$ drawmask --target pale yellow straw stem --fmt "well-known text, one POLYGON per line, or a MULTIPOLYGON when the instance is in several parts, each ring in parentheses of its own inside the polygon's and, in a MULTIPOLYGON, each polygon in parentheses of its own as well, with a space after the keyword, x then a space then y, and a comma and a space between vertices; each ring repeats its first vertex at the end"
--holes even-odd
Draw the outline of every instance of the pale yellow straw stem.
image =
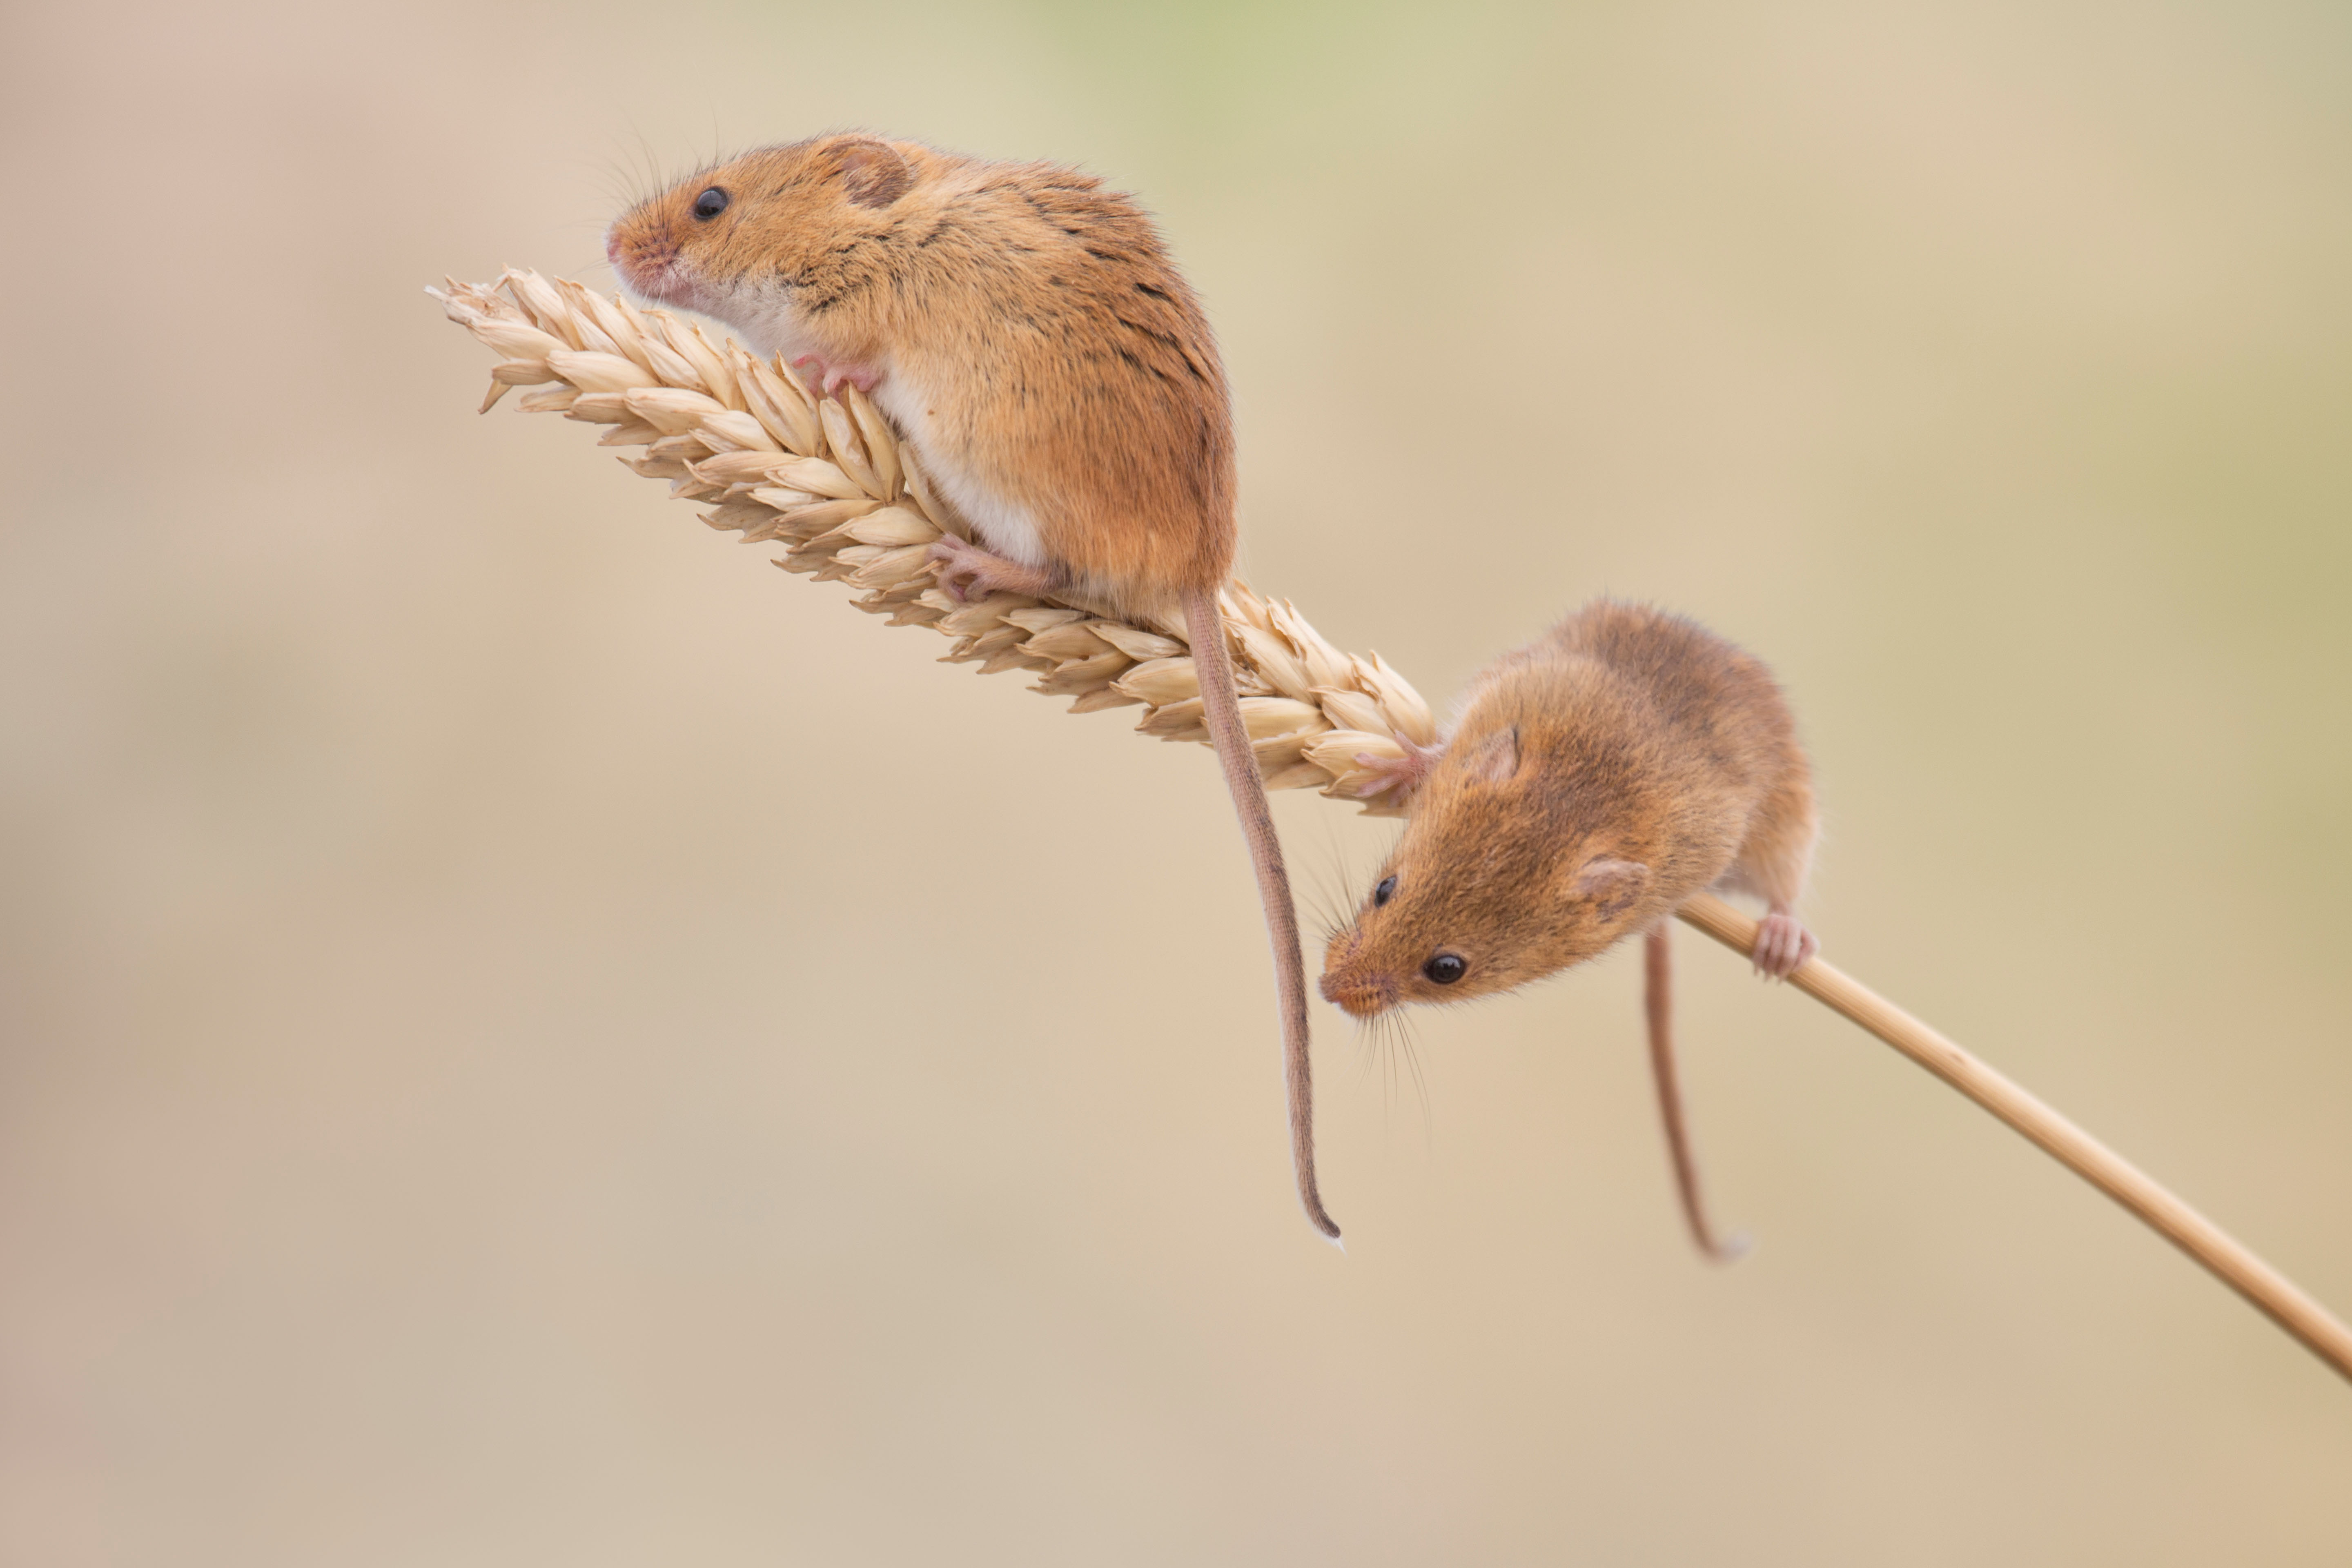
MULTIPOLYGON (((2029 1092, 1933 1029, 1817 957, 1790 974, 1789 983, 1872 1033, 1957 1089, 2121 1205, 2257 1307, 2346 1378, 2352 1379, 2352 1329, 2246 1247, 2158 1183, 2029 1092)), ((1681 920, 1744 955, 1752 952, 1759 923, 1720 900, 1702 893, 1677 910, 1681 920)))

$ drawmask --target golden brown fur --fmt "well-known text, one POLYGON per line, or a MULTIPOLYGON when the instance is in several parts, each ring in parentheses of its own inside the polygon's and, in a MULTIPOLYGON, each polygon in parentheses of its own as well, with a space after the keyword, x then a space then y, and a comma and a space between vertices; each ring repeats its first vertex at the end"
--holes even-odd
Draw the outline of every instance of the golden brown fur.
POLYGON ((1675 1068, 1671 1024, 1669 916, 1688 897, 1717 883, 1759 894, 1771 906, 1755 951, 1759 970, 1784 976, 1809 958, 1815 943, 1792 913, 1809 868, 1817 826, 1809 765, 1780 691, 1759 662, 1683 617, 1603 598, 1583 607, 1535 643, 1499 658, 1475 679, 1456 731, 1441 752, 1410 748, 1392 776, 1412 787, 1410 822, 1352 924, 1328 946, 1323 994, 1359 1017, 1406 1004, 1464 1000, 1511 989, 1597 955, 1633 931, 1645 932, 1646 1007, 1654 1075, 1683 1214, 1701 1254, 1720 1263, 1738 1258, 1745 1244, 1718 1238, 1707 1216, 1675 1068))
MULTIPOLYGON (((924 458, 1029 510, 1050 563, 1092 597, 1162 607, 1186 588, 1216 588, 1229 573, 1234 546, 1234 463, 1229 392, 1201 305, 1134 200, 1090 175, 1054 164, 992 163, 849 133, 760 150, 698 172, 631 210, 614 226, 608 248, 624 279, 644 294, 711 314, 747 332, 761 348, 921 389, 929 427, 910 433, 924 458), (730 193, 729 208, 706 222, 692 216, 697 194, 714 186, 730 193)), ((1009 540, 982 540, 1002 553, 1018 554, 1009 540)))
POLYGON ((1370 900, 1327 952, 1323 994, 1359 1016, 1406 1003, 1456 1001, 1513 988, 1599 954, 1627 935, 1651 929, 1689 896, 1719 882, 1757 893, 1785 910, 1802 891, 1816 827, 1809 766, 1779 689, 1761 663, 1687 620, 1649 608, 1601 599, 1481 672, 1444 752, 1412 796, 1410 822, 1380 876, 1397 879, 1385 904, 1370 900), (1467 965, 1450 985, 1427 978, 1423 966, 1444 952, 1467 965))

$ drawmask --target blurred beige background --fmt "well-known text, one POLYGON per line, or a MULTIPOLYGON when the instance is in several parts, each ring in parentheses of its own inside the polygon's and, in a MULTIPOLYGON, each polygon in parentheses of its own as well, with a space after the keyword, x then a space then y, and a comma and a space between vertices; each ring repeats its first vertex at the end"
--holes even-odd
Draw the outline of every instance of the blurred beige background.
MULTIPOLYGON (((1325 1177, 1349 1252, 1316 1244, 1287 1194, 1268 980, 1246 869, 1207 752, 1155 746, 962 668, 705 529, 560 420, 473 413, 488 361, 418 290, 511 261, 596 279, 601 224, 653 168, 845 123, 1093 168, 1145 195, 1213 308, 1238 387, 1250 576, 1443 697, 1479 663, 1602 587, 1687 608, 1778 665, 1815 746, 1832 822, 1812 908, 1831 956, 2008 1068, 2352 1311, 2352 25, 2330 5, 1244 5, 688 4, 657 8, 17 5, 0 20, 8 296, 0 593, 0 1552, 7 1564, 2344 1563, 2352 1554, 2352 1390, 2094 1193, 1853 1027, 1685 937, 1687 1067, 1713 1189, 1761 1252, 1717 1274, 1680 1237, 1642 1065, 1635 965, 1622 959, 1417 1028, 1418 1073, 1319 1015, 1325 1177)), ((1279 803, 1307 878, 1345 887, 1391 831, 1309 796, 1279 803)))

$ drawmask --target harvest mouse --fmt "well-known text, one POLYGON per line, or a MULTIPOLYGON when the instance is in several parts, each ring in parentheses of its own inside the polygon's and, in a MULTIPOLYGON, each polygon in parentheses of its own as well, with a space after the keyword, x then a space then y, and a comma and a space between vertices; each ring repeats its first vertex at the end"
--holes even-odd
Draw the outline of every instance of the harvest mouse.
POLYGON ((1220 357, 1200 304, 1141 208, 1093 176, 1051 163, 992 163, 856 132, 762 149, 703 170, 632 208, 610 228, 606 253, 625 286, 644 299, 698 310, 731 327, 761 353, 779 353, 828 394, 849 383, 866 392, 905 437, 933 489, 972 528, 977 543, 950 536, 933 547, 943 588, 959 597, 1002 593, 1074 598, 1145 621, 1181 612, 1199 672, 1205 720, 1251 853, 1276 966, 1296 1185, 1310 1223, 1335 1242, 1340 1233, 1320 1203, 1314 1167, 1306 980, 1291 891, 1257 765, 1240 713, 1216 595, 1233 566, 1236 480, 1230 397, 1220 357))
POLYGON ((1409 790, 1409 822, 1352 923, 1328 944, 1320 987, 1325 997, 1360 1018, 1405 1004, 1451 1002, 1512 989, 1598 955, 1634 931, 1644 932, 1651 1053, 1683 1210, 1701 1250, 1720 1260, 1736 1255, 1708 1226, 1685 1128, 1671 1047, 1668 930, 1673 910, 1690 896, 1715 886, 1758 895, 1769 905, 1754 952, 1759 971, 1783 978, 1811 956, 1819 944, 1793 913, 1809 870, 1818 827, 1809 765, 1780 691, 1760 662, 1688 620, 1651 608, 1604 599, 1587 605, 1535 642, 1498 659, 1475 678, 1452 735, 1441 747, 1410 749, 1402 761, 1359 758, 1377 772, 1370 787, 1409 790))

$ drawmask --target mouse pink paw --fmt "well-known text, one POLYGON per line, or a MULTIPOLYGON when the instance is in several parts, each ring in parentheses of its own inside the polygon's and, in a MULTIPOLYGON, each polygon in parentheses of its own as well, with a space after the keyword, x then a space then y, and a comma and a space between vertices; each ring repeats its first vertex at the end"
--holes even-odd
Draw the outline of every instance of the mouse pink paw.
POLYGON ((1353 787, 1353 793, 1361 799, 1390 793, 1401 802, 1419 787, 1443 757, 1443 742, 1424 747, 1400 734, 1392 738, 1403 750, 1403 755, 1393 757, 1371 753, 1356 753, 1351 760, 1365 775, 1353 787))
POLYGON ((1054 584, 1050 573, 1044 569, 1027 566, 993 554, 953 535, 945 535, 931 545, 928 559, 939 564, 938 581, 951 597, 962 602, 1003 591, 1041 597, 1049 594, 1054 584))
POLYGON ((1775 907, 1760 921, 1751 960, 1759 973, 1784 979, 1813 956, 1819 949, 1818 940, 1789 910, 1775 907))
POLYGON ((871 394, 881 379, 879 371, 849 363, 831 363, 813 353, 792 361, 793 369, 803 373, 806 384, 822 395, 835 397, 844 385, 854 385, 861 392, 871 394))

